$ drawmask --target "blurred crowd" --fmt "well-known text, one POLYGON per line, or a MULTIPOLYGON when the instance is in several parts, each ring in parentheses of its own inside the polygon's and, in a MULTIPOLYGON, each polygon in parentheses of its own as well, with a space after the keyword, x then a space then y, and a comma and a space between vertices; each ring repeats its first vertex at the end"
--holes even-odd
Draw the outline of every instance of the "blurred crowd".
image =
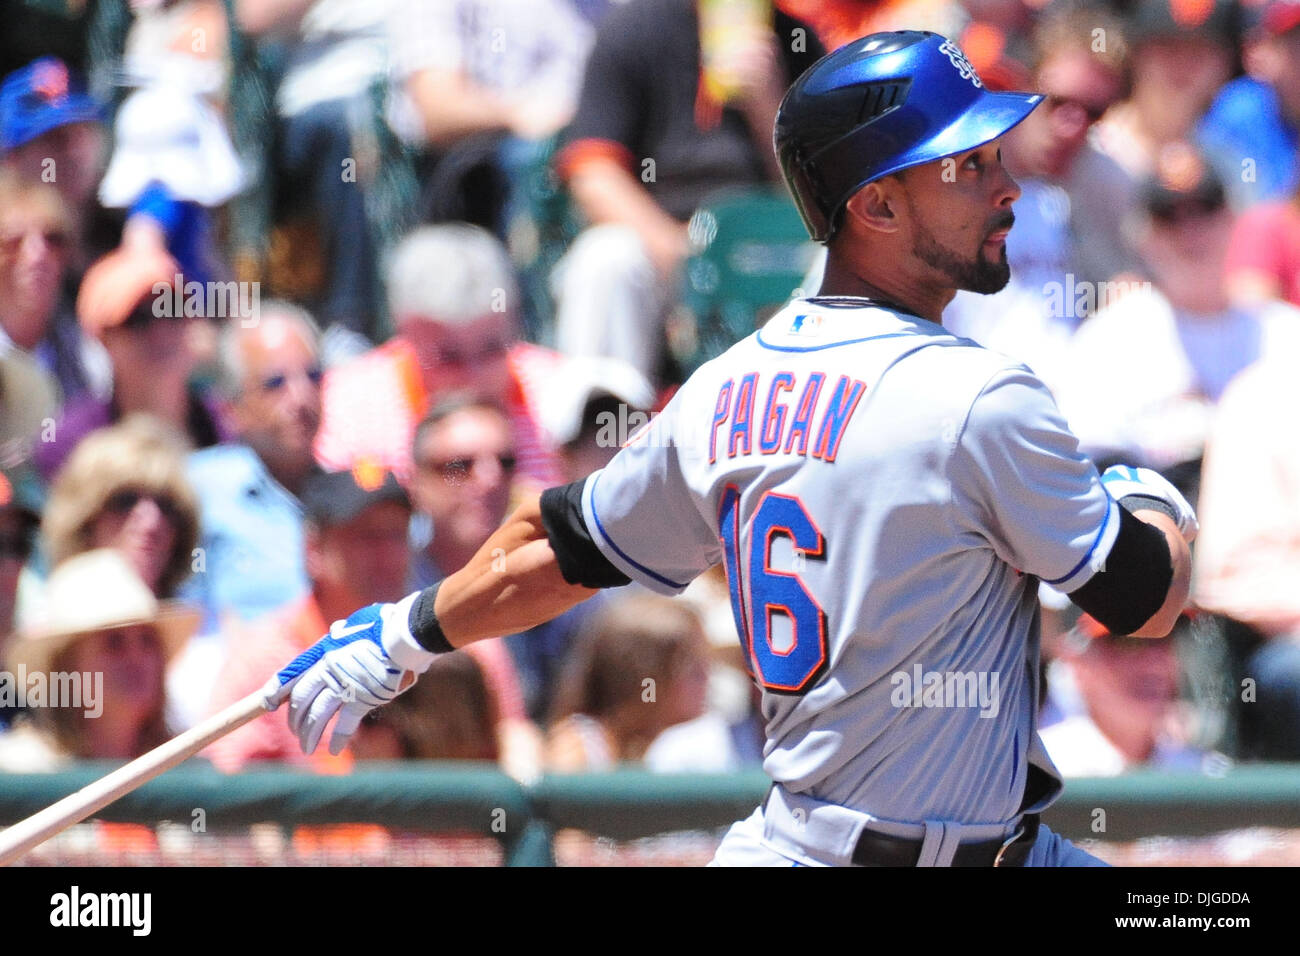
MULTIPOLYGON (((685 295, 716 241, 744 242, 760 216, 709 220, 712 204, 772 196, 781 186, 770 140, 783 89, 822 53, 876 29, 923 28, 957 38, 990 88, 1040 90, 1046 102, 1004 140, 1004 160, 1023 189, 1007 246, 1013 281, 997 295, 958 294, 944 324, 1035 369, 1092 457, 1160 469, 1199 505, 1194 604, 1169 639, 1114 637, 1045 587, 1043 740, 1066 775, 1115 774, 1139 765, 1203 770, 1216 759, 1300 759, 1300 430, 1288 418, 1300 405, 1300 2, 966 0, 21 0, 6 7, 0 58, 0 654, 4 671, 102 674, 101 713, 24 701, 0 685, 0 770, 48 770, 82 758, 130 758, 258 688, 282 665, 359 605, 394 600, 461 567, 498 526, 519 494, 576 479, 602 466, 701 360, 688 345, 718 318, 685 295)), ((268 761, 339 774, 368 759, 490 760, 518 778, 642 763, 656 770, 725 772, 762 764, 762 721, 719 570, 670 601, 631 587, 604 593, 550 623, 443 657, 414 689, 368 719, 349 751, 303 757, 281 713, 260 718, 204 752, 223 771, 268 761)), ((812 295, 819 267, 810 243, 803 286, 812 295)), ((745 314, 752 329, 780 300, 745 314)))

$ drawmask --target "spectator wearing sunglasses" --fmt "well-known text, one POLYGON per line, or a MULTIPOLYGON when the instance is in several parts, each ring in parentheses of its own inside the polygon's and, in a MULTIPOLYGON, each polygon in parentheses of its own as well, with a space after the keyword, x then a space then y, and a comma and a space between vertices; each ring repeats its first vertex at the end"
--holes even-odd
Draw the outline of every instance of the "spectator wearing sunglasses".
POLYGON ((1098 10, 1068 10, 1044 15, 1031 38, 1029 87, 1045 95, 1045 103, 1008 134, 1004 160, 1023 191, 1015 206, 1016 225, 1007 242, 1007 255, 1012 267, 1011 283, 991 297, 960 291, 943 315, 948 329, 1025 362, 1050 385, 1070 336, 1095 305, 1075 294, 1075 290, 1095 286, 1130 268, 1135 257, 1121 229, 1125 214, 1135 207, 1135 186, 1129 174, 1088 142, 1092 127, 1123 94, 1128 61, 1120 24, 1098 10), (1102 50, 1095 49, 1093 30, 1103 30, 1107 42, 1102 50))
MULTIPOLYGON (((467 563, 504 519, 509 509, 513 482, 519 466, 516 444, 508 417, 497 407, 462 393, 446 397, 417 425, 413 442, 414 469, 410 487, 414 510, 411 531, 412 561, 408 590, 426 587, 467 563)), ((559 669, 579 627, 595 608, 584 605, 525 633, 473 644, 467 649, 482 665, 507 724, 525 717, 537 723, 546 717, 559 669)), ((527 748, 505 748, 509 757, 527 748)))
MULTIPOLYGON (((195 561, 199 521, 197 500, 185 473, 185 440, 157 418, 139 413, 93 433, 78 445, 52 484, 41 524, 41 540, 53 581, 63 567, 100 548, 118 552, 135 581, 154 598, 171 606, 183 580, 202 565, 195 561)), ((54 585, 46 583, 39 594, 26 595, 18 610, 21 624, 41 616, 59 596, 54 585)), ((185 726, 176 716, 184 712, 184 700, 169 698, 169 720, 177 727, 185 726)), ((186 635, 192 633, 199 614, 194 608, 186 635)), ((179 644, 168 655, 169 661, 180 652, 179 644)), ((170 671, 167 678, 170 687, 176 675, 170 671)))
POLYGON ((104 398, 89 392, 66 403, 60 418, 35 447, 34 459, 45 480, 50 480, 85 435, 136 412, 152 415, 173 428, 195 449, 220 442, 226 431, 212 396, 191 388, 190 377, 196 363, 192 347, 195 318, 174 314, 174 288, 184 279, 172 258, 159 250, 122 248, 103 256, 88 270, 78 291, 77 314, 83 330, 101 342, 110 362, 112 377, 112 392, 104 398))
MULTIPOLYGON (((415 511, 411 527, 411 565, 407 591, 424 588, 467 562, 505 518, 518 461, 509 420, 499 408, 463 394, 445 397, 416 428, 413 446, 414 471, 410 486, 415 511)), ((503 638, 473 645, 469 651, 483 669, 505 720, 522 720, 525 714, 519 676, 503 638)))
POLYGON ((327 373, 323 394, 323 421, 316 445, 317 458, 326 469, 346 469, 357 461, 374 461, 390 469, 406 484, 413 475, 411 449, 414 429, 430 408, 447 395, 461 391, 505 409, 515 436, 519 478, 541 489, 561 481, 553 441, 539 422, 539 387, 562 361, 557 352, 518 340, 517 311, 521 299, 506 248, 486 230, 462 223, 422 227, 404 238, 394 251, 386 276, 390 309, 396 323, 396 335, 385 344, 327 373))
POLYGON ((146 586, 160 599, 172 599, 192 569, 192 552, 198 540, 199 517, 196 496, 185 474, 183 441, 157 419, 143 415, 134 415, 113 426, 100 429, 79 444, 51 486, 41 528, 44 551, 52 569, 76 555, 95 548, 111 547, 119 550, 146 586))
POLYGON ((417 513, 413 533, 414 551, 410 589, 423 589, 468 562, 504 518, 510 503, 512 483, 518 463, 513 435, 506 415, 496 407, 465 396, 453 396, 441 402, 416 428, 413 446, 414 472, 410 487, 417 513))
POLYGON ((80 327, 70 304, 63 299, 62 292, 72 253, 72 221, 63 198, 53 184, 21 181, 13 172, 0 168, 0 349, 16 348, 33 356, 56 380, 66 401, 89 392, 102 397, 111 389, 109 362, 102 347, 80 327))
MULTIPOLYGON (((220 391, 236 439, 192 454, 188 473, 198 493, 202 518, 200 550, 204 565, 187 585, 186 596, 204 609, 204 624, 178 669, 198 680, 205 674, 210 679, 225 648, 225 634, 235 622, 253 620, 302 597, 310 587, 304 557, 303 488, 319 470, 311 453, 321 414, 320 330, 311 315, 288 302, 262 302, 258 321, 246 327, 242 320, 229 320, 222 330, 218 348, 220 391)), ((186 699, 206 701, 208 693, 196 691, 186 699)))
POLYGON ((1224 185, 1202 152, 1184 144, 1165 147, 1155 174, 1141 187, 1142 213, 1134 225, 1137 246, 1152 280, 1118 299, 1084 323, 1070 343, 1070 366, 1055 388, 1059 405, 1084 450, 1099 462, 1118 456, 1128 463, 1155 468, 1188 491, 1192 492, 1215 406, 1234 375, 1258 359, 1270 355, 1300 355, 1300 311, 1276 300, 1246 305, 1231 305, 1224 287, 1223 268, 1234 218, 1227 206, 1224 185))

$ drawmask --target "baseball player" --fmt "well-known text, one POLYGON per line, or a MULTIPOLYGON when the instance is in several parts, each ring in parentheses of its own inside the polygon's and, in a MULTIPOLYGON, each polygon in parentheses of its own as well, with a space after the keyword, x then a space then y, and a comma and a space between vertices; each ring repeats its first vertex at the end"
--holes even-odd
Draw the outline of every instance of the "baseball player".
POLYGON ((1169 632, 1187 597, 1194 515, 1179 493, 1153 472, 1119 466, 1101 475, 1081 453, 1046 388, 1025 366, 944 332, 940 313, 959 288, 991 294, 1009 281, 1005 244, 1019 190, 1002 165, 998 139, 1040 103, 1040 95, 988 92, 959 48, 939 35, 910 31, 872 34, 821 59, 790 88, 778 114, 774 141, 789 186, 812 237, 829 246, 820 295, 794 300, 759 330, 695 372, 664 409, 599 472, 524 502, 467 566, 424 592, 357 611, 268 684, 268 704, 290 700, 289 722, 310 754, 337 713, 330 749, 341 750, 367 711, 393 698, 438 655, 476 640, 526 630, 605 588, 635 582, 672 596, 712 565, 725 564, 735 621, 753 678, 761 688, 771 791, 751 817, 731 827, 715 856, 720 865, 1066 865, 1099 863, 1037 822, 1062 785, 1037 736, 1040 580, 1053 585, 1116 633, 1158 637, 1169 632))

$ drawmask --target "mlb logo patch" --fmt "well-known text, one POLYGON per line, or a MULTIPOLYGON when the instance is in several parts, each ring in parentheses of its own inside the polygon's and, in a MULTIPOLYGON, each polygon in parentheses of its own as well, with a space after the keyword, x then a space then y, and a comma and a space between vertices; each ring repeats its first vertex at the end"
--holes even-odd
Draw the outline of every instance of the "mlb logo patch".
POLYGON ((814 337, 821 334, 823 315, 816 313, 810 314, 797 314, 793 317, 789 331, 791 335, 795 335, 807 337, 814 337))

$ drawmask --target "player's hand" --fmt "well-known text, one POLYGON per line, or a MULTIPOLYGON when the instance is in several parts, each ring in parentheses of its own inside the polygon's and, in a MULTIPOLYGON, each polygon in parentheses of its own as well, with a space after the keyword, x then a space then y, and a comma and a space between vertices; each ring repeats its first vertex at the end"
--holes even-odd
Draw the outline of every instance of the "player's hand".
MULTIPOLYGON (((1116 502, 1129 496, 1150 499, 1158 506, 1154 510, 1169 512, 1184 540, 1190 545, 1198 533, 1199 525, 1193 509, 1186 499, 1175 487, 1156 471, 1146 468, 1136 468, 1124 465, 1113 465, 1101 475, 1102 484, 1116 502)), ((1135 508, 1140 504, 1133 501, 1135 508)))
POLYGON ((346 746, 367 712, 392 700, 414 683, 416 675, 425 671, 436 655, 419 647, 409 632, 408 616, 417 592, 395 604, 373 604, 357 611, 344 620, 334 622, 329 633, 297 657, 268 682, 263 696, 268 710, 274 710, 286 699, 290 699, 288 722, 306 755, 314 752, 332 716, 339 714, 329 745, 330 752, 337 755, 346 746))

